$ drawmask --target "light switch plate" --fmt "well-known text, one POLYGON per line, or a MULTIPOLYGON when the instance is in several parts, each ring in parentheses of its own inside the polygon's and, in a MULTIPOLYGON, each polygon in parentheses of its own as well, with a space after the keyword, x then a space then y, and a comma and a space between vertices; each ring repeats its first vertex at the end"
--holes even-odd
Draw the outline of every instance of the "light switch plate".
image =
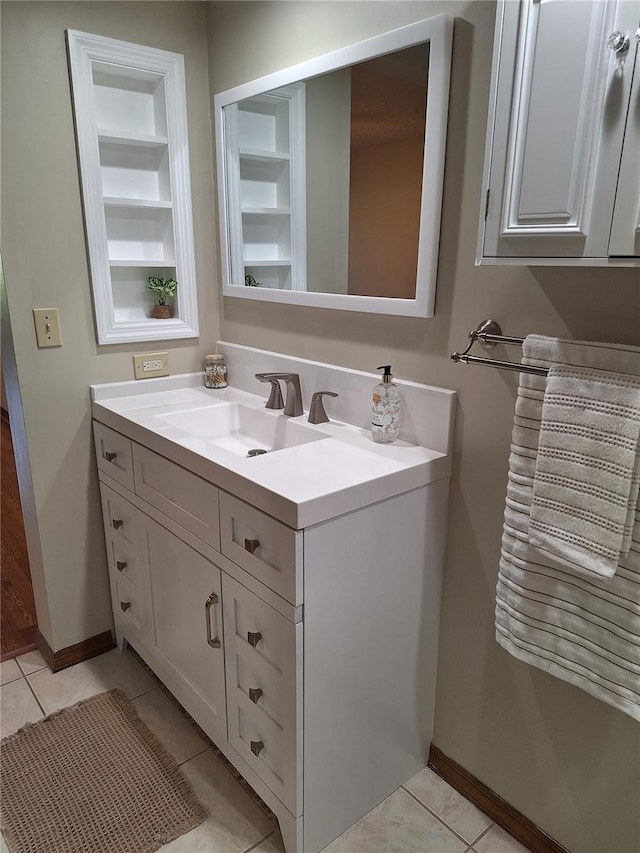
POLYGON ((33 314, 38 348, 54 347, 58 347, 62 346, 59 318, 59 313, 57 308, 51 308, 47 309, 33 309, 33 314))
POLYGON ((133 356, 135 379, 142 379, 165 376, 169 376, 169 367, 168 352, 159 352, 157 353, 147 353, 133 356))

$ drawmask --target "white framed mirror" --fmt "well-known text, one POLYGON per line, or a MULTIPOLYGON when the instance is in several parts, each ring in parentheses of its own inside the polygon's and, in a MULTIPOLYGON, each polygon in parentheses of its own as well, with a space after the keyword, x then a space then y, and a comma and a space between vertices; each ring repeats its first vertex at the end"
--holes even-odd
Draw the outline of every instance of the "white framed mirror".
POLYGON ((452 18, 440 14, 315 58, 217 94, 214 100, 223 294, 230 297, 391 315, 433 317, 437 272, 453 26, 452 18))

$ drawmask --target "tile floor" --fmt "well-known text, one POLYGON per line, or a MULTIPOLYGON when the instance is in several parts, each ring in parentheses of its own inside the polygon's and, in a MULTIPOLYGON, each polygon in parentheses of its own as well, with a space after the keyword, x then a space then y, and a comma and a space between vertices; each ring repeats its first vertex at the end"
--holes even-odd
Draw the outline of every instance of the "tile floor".
MULTIPOLYGON (((138 714, 165 745, 189 780, 196 794, 210 810, 210 817, 197 828, 161 848, 164 853, 284 853, 279 831, 218 758, 182 713, 166 695, 156 679, 132 653, 114 650, 54 674, 49 671, 39 653, 34 651, 0 664, 1 682, 1 711, 0 732, 3 737, 29 722, 102 691, 117 687, 123 690, 136 707, 138 714)), ((430 770, 424 769, 327 847, 324 853, 525 853, 526 849, 430 770)), ((9 853, 5 843, 1 838, 0 853, 9 853)))

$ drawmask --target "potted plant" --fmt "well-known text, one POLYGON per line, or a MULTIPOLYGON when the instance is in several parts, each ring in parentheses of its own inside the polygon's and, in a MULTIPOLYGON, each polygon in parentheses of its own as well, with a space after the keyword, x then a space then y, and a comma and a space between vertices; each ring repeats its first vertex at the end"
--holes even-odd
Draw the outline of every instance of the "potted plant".
POLYGON ((151 317, 159 319, 167 319, 172 317, 172 306, 167 303, 167 299, 175 296, 178 287, 178 283, 175 279, 162 277, 150 276, 148 279, 148 288, 156 294, 157 301, 151 312, 151 317))

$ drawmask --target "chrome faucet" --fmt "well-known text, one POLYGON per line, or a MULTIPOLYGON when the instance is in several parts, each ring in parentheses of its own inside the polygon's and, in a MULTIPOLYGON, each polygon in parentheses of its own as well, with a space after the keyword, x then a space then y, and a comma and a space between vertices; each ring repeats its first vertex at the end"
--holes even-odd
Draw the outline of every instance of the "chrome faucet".
MULTIPOLYGON (((255 375, 261 381, 268 381, 277 383, 278 379, 284 381, 287 387, 286 400, 284 408, 284 415, 296 417, 303 414, 303 409, 299 375, 294 373, 266 373, 255 375)), ((266 408, 270 408, 268 400, 266 408)), ((277 406, 271 406, 271 408, 277 408, 277 406)), ((272 397, 274 393, 272 389, 272 397)))

